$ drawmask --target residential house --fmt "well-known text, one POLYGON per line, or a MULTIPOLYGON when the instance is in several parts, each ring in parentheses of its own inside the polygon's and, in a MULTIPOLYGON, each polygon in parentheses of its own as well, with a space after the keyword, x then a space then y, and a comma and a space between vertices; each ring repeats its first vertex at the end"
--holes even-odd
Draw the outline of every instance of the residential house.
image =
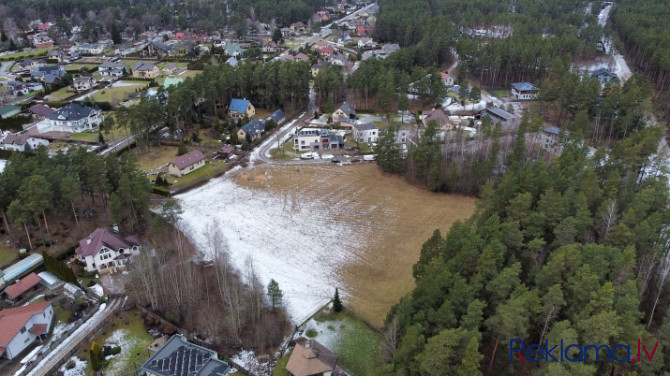
POLYGON ((300 131, 293 136, 293 149, 298 151, 303 150, 318 150, 321 146, 321 138, 322 130, 315 130, 307 129, 300 131))
POLYGON ((441 130, 453 130, 453 123, 449 119, 445 112, 444 112, 442 108, 435 108, 423 115, 423 123, 426 127, 430 121, 435 121, 441 130))
POLYGON ((358 36, 367 36, 369 35, 371 31, 371 27, 369 25, 365 24, 360 24, 356 25, 356 32, 358 36))
POLYGON ((28 292, 37 290, 40 286, 42 281, 40 277, 33 272, 5 288, 3 293, 7 299, 15 303, 19 301, 28 292))
POLYGON ((142 50, 142 54, 146 56, 154 56, 160 58, 164 57, 169 56, 171 51, 171 47, 161 42, 152 41, 147 44, 147 46, 142 50))
POLYGON ((518 100, 528 100, 537 99, 539 92, 539 88, 528 82, 518 82, 512 83, 511 93, 514 98, 518 100))
POLYGON ((51 328, 54 316, 52 302, 46 301, 27 305, 6 309, 0 311, 0 357, 4 357, 11 360, 18 356, 38 338, 42 341, 48 334, 51 328))
POLYGON ((332 46, 328 45, 329 46, 319 47, 317 50, 322 57, 327 58, 332 55, 335 51, 335 50, 332 46))
POLYGON ((335 54, 330 55, 327 59, 328 62, 334 65, 343 66, 345 65, 348 59, 345 55, 339 53, 335 53, 335 54))
POLYGON ((338 122, 341 118, 345 118, 353 120, 356 118, 356 111, 354 106, 345 101, 342 105, 333 112, 332 117, 332 122, 338 122))
POLYGON ((279 47, 275 42, 271 41, 264 41, 262 44, 262 51, 266 53, 274 53, 278 51, 279 49, 279 47))
POLYGON ((241 127, 241 128, 237 133, 238 139, 241 142, 246 139, 248 134, 252 142, 260 137, 262 133, 265 129, 265 122, 257 119, 254 119, 248 123, 241 127))
POLYGON ((229 56, 236 57, 236 58, 241 56, 244 51, 240 46, 238 43, 233 43, 228 45, 227 45, 225 49, 225 54, 229 56))
POLYGON ((591 78, 597 78, 602 86, 609 82, 615 79, 619 79, 617 75, 614 73, 605 68, 599 68, 591 73, 591 78))
POLYGON ((397 130, 395 137, 396 135, 396 143, 401 144, 406 144, 409 140, 409 131, 406 127, 402 126, 397 130))
POLYGON ((12 105, 7 105, 0 108, 0 119, 7 119, 12 117, 20 113, 22 109, 18 106, 12 105))
POLYGON ((455 82, 454 79, 454 77, 447 72, 441 72, 441 78, 443 83, 447 86, 453 86, 455 82))
POLYGON ((296 344, 286 365, 286 369, 291 376, 331 376, 335 374, 337 363, 337 356, 328 349, 315 340, 311 339, 306 339, 302 337, 296 340, 296 344))
POLYGON ((41 104, 37 104, 30 107, 28 110, 33 116, 34 119, 38 121, 44 120, 47 116, 51 115, 55 110, 45 105, 41 104))
POLYGON ((362 124, 354 124, 352 128, 352 133, 353 139, 357 142, 361 142, 374 143, 378 140, 380 133, 380 128, 371 123, 366 123, 362 124))
POLYGON ((381 50, 375 55, 379 58, 385 58, 392 53, 398 51, 400 48, 399 44, 386 44, 382 45, 381 50))
POLYGON ((167 65, 162 69, 162 73, 165 75, 173 75, 177 73, 178 72, 178 68, 176 64, 172 63, 171 63, 167 65))
POLYGON ((323 62, 319 62, 313 65, 312 64, 311 71, 312 77, 315 78, 319 73, 324 64, 323 62))
POLYGON ((63 50, 61 49, 53 49, 48 51, 46 56, 48 60, 49 59, 50 59, 54 60, 59 63, 62 62, 65 58, 65 54, 63 50))
POLYGON ((350 33, 344 32, 340 34, 337 39, 337 43, 343 44, 347 44, 353 42, 353 40, 349 34, 350 33))
POLYGON ((225 361, 219 360, 215 351, 194 344, 189 342, 180 334, 175 334, 168 340, 153 354, 149 358, 140 368, 141 374, 148 376, 223 376, 228 374, 230 367, 225 361))
POLYGON ((139 241, 135 236, 127 237, 123 237, 115 229, 107 228, 98 228, 85 238, 79 241, 79 246, 75 249, 75 254, 78 261, 86 265, 86 270, 90 272, 106 273, 115 272, 119 269, 124 269, 131 257, 139 254, 139 241))
POLYGON ((295 55, 294 60, 296 61, 300 60, 298 61, 310 62, 310 57, 303 53, 299 53, 295 55))
POLYGON ((28 86, 25 84, 21 82, 15 81, 10 81, 6 83, 6 84, 9 94, 16 96, 25 95, 29 94, 30 90, 28 86))
POLYGON ((204 154, 200 151, 196 149, 175 158, 168 163, 168 173, 174 176, 180 177, 192 172, 204 166, 205 164, 205 158, 204 154))
POLYGON ((157 66, 151 63, 138 62, 132 69, 132 74, 134 78, 141 78, 152 79, 157 78, 160 72, 157 66))
POLYGON ((185 38, 185 33, 180 31, 174 34, 174 38, 177 40, 184 40, 185 38))
POLYGON ((376 48, 377 46, 378 45, 374 42, 372 38, 366 37, 361 37, 357 43, 358 48, 367 49, 376 48))
POLYGON ((102 77, 116 77, 114 78, 122 77, 125 73, 125 67, 123 64, 116 62, 109 62, 109 61, 102 64, 98 66, 98 71, 102 77))
POLYGON ((96 85, 96 79, 89 75, 83 75, 81 76, 75 77, 73 80, 73 86, 76 91, 79 92, 85 91, 90 89, 96 85))
POLYGON ((24 131, 19 133, 7 135, 0 143, 0 147, 4 150, 9 150, 21 152, 32 151, 36 149, 40 146, 49 146, 49 141, 45 139, 37 137, 37 135, 33 135, 28 132, 24 131))
POLYGON ((226 61, 226 63, 233 67, 237 67, 238 65, 239 64, 237 59, 233 56, 230 56, 226 61))
POLYGON ((235 149, 231 144, 226 144, 217 150, 217 156, 221 158, 228 158, 235 153, 235 149))
POLYGON ((541 149, 545 150, 552 155, 559 155, 563 152, 563 147, 562 138, 567 136, 571 133, 568 131, 563 131, 557 127, 553 126, 548 126, 543 128, 541 135, 541 149))
POLYGON ((47 66, 41 66, 31 71, 31 75, 32 79, 45 82, 46 83, 54 83, 56 78, 60 79, 65 76, 66 72, 63 66, 57 65, 49 65, 47 66))
POLYGON ((500 108, 496 107, 490 107, 484 111, 484 114, 490 116, 493 124, 499 123, 502 131, 512 131, 518 129, 520 122, 520 117, 514 114, 508 112, 500 108))
POLYGON ((46 61, 42 59, 26 59, 16 64, 19 66, 19 70, 28 70, 31 72, 36 70, 41 67, 43 67, 47 65, 46 61))
POLYGON ((277 110, 264 119, 266 122, 271 119, 278 125, 280 125, 285 121, 286 117, 285 113, 281 110, 277 110))
POLYGON ((289 28, 293 33, 300 33, 305 31, 305 24, 302 22, 298 21, 298 22, 291 24, 289 28))
POLYGON ((45 33, 41 33, 34 35, 32 39, 32 42, 35 48, 46 48, 51 47, 54 45, 54 41, 45 33))
POLYGON ((104 51, 104 45, 91 43, 84 43, 76 45, 73 49, 77 54, 82 55, 101 55, 104 51))
POLYGON ((94 128, 101 124, 104 118, 100 109, 81 105, 74 103, 70 103, 65 106, 55 111, 47 117, 49 124, 53 130, 77 133, 94 128))
POLYGON ((234 98, 229 105, 228 114, 231 118, 236 120, 245 116, 245 115, 250 118, 255 115, 255 109, 249 100, 244 99, 240 99, 234 98))
POLYGON ((331 16, 329 12, 325 10, 323 10, 317 12, 314 18, 315 21, 319 21, 326 22, 330 20, 331 18, 331 16))

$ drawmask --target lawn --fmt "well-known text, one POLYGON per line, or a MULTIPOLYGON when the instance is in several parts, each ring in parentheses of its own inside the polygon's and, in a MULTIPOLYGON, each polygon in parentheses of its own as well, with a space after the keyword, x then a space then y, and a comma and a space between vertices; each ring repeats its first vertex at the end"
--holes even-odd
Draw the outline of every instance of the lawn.
POLYGON ((505 90, 492 90, 492 94, 499 97, 504 98, 508 96, 509 95, 509 91, 505 90))
POLYGON ((99 136, 98 132, 92 132, 91 130, 79 133, 74 133, 69 136, 70 139, 81 141, 92 142, 98 142, 99 140, 99 136))
POLYGON ((56 48, 58 47, 46 47, 48 48, 34 49, 29 52, 18 52, 10 54, 0 56, 0 59, 19 59, 37 56, 44 55, 46 55, 47 52, 52 49, 56 48))
POLYGON ((156 169, 165 165, 177 156, 177 152, 178 148, 174 146, 162 146, 160 147, 151 147, 148 152, 140 154, 139 153, 138 149, 135 149, 137 160, 138 169, 148 172, 156 169))
POLYGON ((143 83, 136 83, 136 85, 131 86, 127 86, 107 88, 97 91, 92 97, 94 101, 106 102, 121 101, 128 99, 130 95, 138 91, 144 90, 149 84, 143 83))
POLYGON ((64 69, 69 72, 78 72, 82 70, 82 68, 86 70, 87 71, 92 68, 96 67, 98 65, 92 64, 70 64, 64 66, 64 69))
POLYGON ((277 148, 271 149, 270 153, 273 158, 279 160, 291 160, 300 157, 300 153, 296 152, 292 147, 292 143, 289 139, 281 148, 277 148))
POLYGON ((206 165, 184 176, 177 178, 168 175, 167 177, 169 182, 177 187, 185 187, 196 183, 201 180, 203 181, 225 171, 227 167, 225 162, 217 160, 206 161, 206 165))
POLYGON ((76 93, 68 91, 69 87, 64 87, 54 92, 53 92, 48 96, 50 101, 63 101, 75 95, 76 93))
POLYGON ((325 307, 301 327, 306 332, 312 332, 310 336, 335 353, 338 357, 338 364, 354 375, 361 376, 372 374, 377 358, 380 336, 366 325, 363 321, 346 310, 339 313, 332 312, 330 308, 325 307))
POLYGON ((119 62, 123 64, 126 68, 131 69, 138 63, 140 62, 158 64, 158 60, 143 60, 125 59, 121 59, 119 62))
POLYGON ((275 376, 288 376, 288 371, 286 370, 286 366, 290 357, 292 350, 286 353, 277 363, 272 375, 275 376))
POLYGON ((0 244, 0 267, 3 267, 9 264, 15 260, 16 260, 18 252, 13 248, 9 247, 5 247, 3 243, 1 246, 0 244))
MULTIPOLYGON (((95 337, 93 340, 102 346, 106 345, 121 346, 121 353, 108 358, 109 363, 105 370, 105 374, 116 375, 121 374, 124 369, 130 365, 134 359, 144 352, 154 339, 145 331, 141 317, 140 311, 136 309, 131 310, 118 314, 111 324, 104 329, 102 333, 95 337)), ((88 349, 90 348, 90 342, 83 352, 78 353, 80 358, 89 359, 88 349)), ((93 372, 89 361, 87 368, 87 374, 92 374, 93 372)))

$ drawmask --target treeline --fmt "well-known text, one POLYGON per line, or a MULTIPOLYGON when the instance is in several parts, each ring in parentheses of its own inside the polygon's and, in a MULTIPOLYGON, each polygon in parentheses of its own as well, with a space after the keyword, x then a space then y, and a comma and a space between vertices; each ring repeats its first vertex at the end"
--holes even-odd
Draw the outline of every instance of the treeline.
POLYGON ((148 216, 150 185, 149 181, 143 173, 139 172, 131 155, 126 153, 119 159, 114 155, 104 158, 97 154, 88 152, 82 148, 71 148, 65 153, 60 151, 52 157, 48 157, 46 148, 40 147, 32 154, 14 153, 0 176, 0 211, 4 226, 10 234, 12 242, 24 244, 32 250, 41 244, 48 245, 53 243, 51 219, 60 218, 71 218, 78 223, 76 207, 83 205, 101 208, 109 219, 121 225, 127 226, 136 231, 141 230, 145 227, 148 216), (38 236, 41 242, 34 245, 31 239, 38 236))
POLYGON ((666 109, 666 116, 670 115, 667 109, 670 108, 670 60, 668 46, 670 46, 670 33, 666 25, 662 22, 655 22, 655 20, 664 20, 670 18, 670 10, 666 4, 662 2, 647 0, 640 1, 625 0, 617 2, 612 12, 612 25, 619 38, 623 41, 626 54, 632 61, 633 65, 641 71, 654 83, 658 93, 659 104, 666 109))
MULTIPOLYGON (((238 270, 230 264, 228 243, 218 224, 212 223, 207 228, 207 243, 203 249, 195 250, 184 234, 175 227, 183 210, 176 201, 169 199, 154 221, 150 235, 154 249, 144 249, 139 256, 134 257, 124 287, 129 296, 138 303, 160 313, 169 320, 205 338, 228 355, 232 355, 242 348, 265 349, 279 345, 289 329, 283 310, 274 308, 250 260, 244 270, 238 270), (205 252, 213 257, 211 263, 195 262, 194 252, 205 252)), ((279 309, 280 299, 273 301, 279 309)))
MULTIPOLYGON (((659 173, 662 163, 654 153, 663 132, 658 128, 645 128, 617 143, 610 151, 599 150, 590 158, 586 147, 579 143, 570 144, 560 157, 548 164, 517 159, 510 163, 503 177, 484 186, 477 212, 469 221, 456 223, 444 238, 438 230, 423 246, 419 260, 412 270, 417 287, 388 313, 382 356, 386 363, 378 369, 378 375, 602 375, 606 374, 659 375, 670 366, 670 350, 666 344, 670 337, 667 286, 669 195, 667 177, 659 173), (533 344, 561 345, 574 344, 599 346, 582 353, 573 346, 563 354, 578 362, 545 360, 545 352, 527 354, 524 349, 533 344), (658 347, 652 360, 647 360, 643 349, 640 362, 631 362, 637 355, 638 339, 651 354, 657 341, 658 347), (519 349, 520 342, 511 343, 512 338, 524 341, 523 362, 511 350, 519 349), (610 351, 618 359, 626 359, 621 363, 608 358, 610 351), (623 347, 614 348, 618 343, 629 347, 629 352, 623 347)), ((551 355, 561 359, 558 348, 551 355)))
POLYGON ((240 15, 251 18, 256 18, 262 22, 269 23, 273 20, 277 23, 286 26, 299 21, 306 23, 317 10, 330 4, 323 0, 283 0, 279 1, 257 0, 239 0, 232 3, 232 9, 236 11, 240 15))

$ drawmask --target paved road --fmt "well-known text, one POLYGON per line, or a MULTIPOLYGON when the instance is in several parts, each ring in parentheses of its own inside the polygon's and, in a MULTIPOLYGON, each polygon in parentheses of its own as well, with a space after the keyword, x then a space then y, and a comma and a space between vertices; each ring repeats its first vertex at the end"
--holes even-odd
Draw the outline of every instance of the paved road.
POLYGON ((69 355, 71 351, 75 349, 84 340, 90 338, 91 333, 99 328, 98 324, 105 321, 109 317, 118 309, 120 308, 123 302, 123 298, 116 298, 109 301, 106 308, 100 315, 91 317, 87 322, 81 325, 86 325, 84 329, 74 333, 74 335, 66 339, 67 343, 61 348, 56 348, 29 373, 28 376, 44 376, 56 374, 52 370, 62 361, 64 357, 69 355), (93 322, 90 320, 96 320, 93 322))

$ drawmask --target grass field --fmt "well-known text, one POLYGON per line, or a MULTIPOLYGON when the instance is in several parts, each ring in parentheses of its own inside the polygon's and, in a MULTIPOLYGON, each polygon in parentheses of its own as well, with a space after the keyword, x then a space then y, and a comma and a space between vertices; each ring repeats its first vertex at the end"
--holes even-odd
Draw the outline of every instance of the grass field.
POLYGON ((204 166, 184 176, 177 178, 168 175, 167 177, 169 182, 177 187, 184 187, 193 184, 195 181, 207 178, 210 178, 226 170, 227 167, 225 162, 218 160, 211 161, 207 161, 204 166))
POLYGON ((70 139, 81 141, 94 142, 98 142, 99 138, 98 132, 86 131, 84 132, 78 133, 74 133, 69 136, 70 139))
POLYGON ((49 94, 49 100, 52 101, 63 101, 75 95, 77 93, 72 92, 68 92, 69 87, 65 87, 49 94))
POLYGON ((0 56, 0 58, 11 59, 19 59, 37 56, 44 55, 50 50, 58 47, 49 47, 47 48, 35 49, 29 52, 18 52, 10 54, 0 56))
POLYGON ((272 376, 288 376, 288 371, 286 370, 286 366, 291 355, 292 351, 292 350, 283 355, 277 363, 273 372, 272 376))
POLYGON ((148 152, 140 154, 137 150, 133 151, 137 156, 139 169, 147 172, 156 169, 165 165, 177 156, 177 152, 178 148, 173 146, 162 146, 160 147, 151 147, 148 152))
POLYGON ((383 173, 375 164, 360 164, 344 166, 328 165, 315 166, 308 165, 294 166, 258 166, 251 170, 244 170, 231 176, 238 185, 286 196, 299 197, 301 201, 317 200, 332 210, 313 220, 322 222, 328 227, 326 220, 345 225, 365 235, 364 241, 343 258, 334 274, 343 285, 340 291, 344 294, 347 306, 374 325, 381 326, 390 307, 398 302, 399 298, 413 290, 412 267, 419 258, 421 245, 439 228, 444 235, 456 220, 468 218, 475 210, 475 199, 463 196, 433 193, 421 187, 409 185, 402 177, 383 173))
POLYGON ((492 90, 492 94, 493 94, 496 96, 503 98, 507 97, 509 95, 509 91, 505 90, 492 90))
MULTIPOLYGON (((121 353, 108 359, 109 363, 105 370, 105 374, 116 375, 120 374, 139 355, 146 350, 153 340, 152 336, 145 332, 139 310, 134 309, 119 314, 103 332, 92 340, 96 342, 102 346, 107 345, 117 345, 121 346, 121 353)), ((90 347, 90 342, 85 352, 80 352, 79 356, 85 359, 89 359, 88 350, 90 347)), ((87 368, 87 374, 91 375, 93 372, 89 361, 87 368)))
POLYGON ((64 65, 64 69, 69 72, 78 72, 82 70, 82 68, 86 69, 87 71, 92 68, 96 67, 98 65, 92 64, 78 64, 74 64, 64 65))
POLYGON ((132 82, 137 85, 118 87, 106 88, 102 90, 97 91, 92 97, 94 101, 110 102, 117 101, 123 101, 127 99, 130 95, 134 93, 138 90, 142 90, 148 86, 148 83, 136 82, 132 82))
POLYGON ((3 239, 3 244, 0 245, 0 267, 3 267, 9 264, 15 260, 16 260, 17 256, 17 251, 14 249, 10 247, 5 247, 4 245, 4 241, 3 239))

